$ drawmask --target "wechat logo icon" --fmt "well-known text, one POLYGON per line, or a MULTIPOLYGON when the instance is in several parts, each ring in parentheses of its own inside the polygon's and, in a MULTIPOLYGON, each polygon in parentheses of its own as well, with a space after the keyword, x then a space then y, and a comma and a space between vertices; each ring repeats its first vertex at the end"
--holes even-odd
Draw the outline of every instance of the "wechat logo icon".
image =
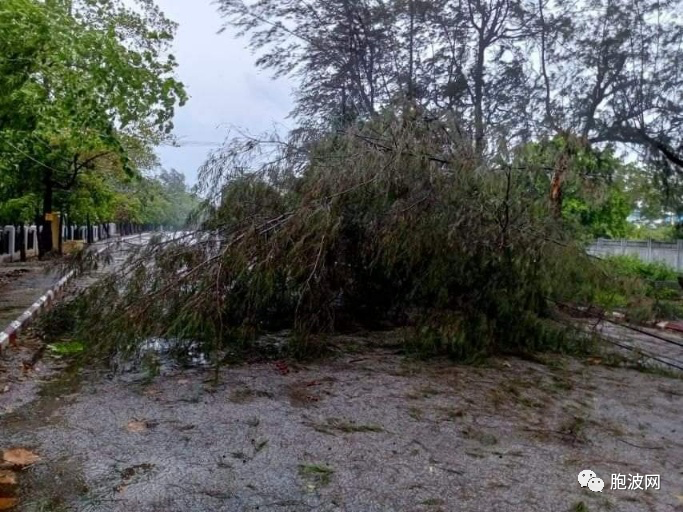
POLYGON ((578 475, 578 480, 582 488, 583 487, 588 487, 591 491, 596 492, 602 492, 604 485, 604 481, 597 477, 596 473, 590 470, 582 470, 578 475))

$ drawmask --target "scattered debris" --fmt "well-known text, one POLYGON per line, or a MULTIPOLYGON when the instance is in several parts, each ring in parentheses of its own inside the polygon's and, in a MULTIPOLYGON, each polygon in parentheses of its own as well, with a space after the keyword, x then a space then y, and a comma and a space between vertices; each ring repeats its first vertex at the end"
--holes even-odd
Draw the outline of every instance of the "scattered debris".
POLYGON ((11 466, 20 467, 26 467, 36 463, 41 460, 39 456, 33 452, 22 448, 15 448, 3 452, 3 460, 11 466))
POLYGON ((305 464, 299 466, 299 475, 307 481, 307 488, 312 491, 321 486, 325 486, 329 484, 334 471, 328 467, 316 464, 305 464))
POLYGON ((0 470, 0 486, 12 486, 17 485, 17 480, 16 473, 12 471, 6 470, 0 470))
POLYGON ((282 375, 287 375, 290 371, 288 366, 286 362, 282 361, 275 361, 274 365, 277 371, 282 375))
POLYGON ((157 426, 158 422, 146 420, 140 420, 133 418, 127 425, 126 427, 129 432, 136 433, 140 433, 144 432, 149 429, 157 426))
POLYGON ((0 511, 10 510, 17 506, 18 502, 18 498, 6 498, 0 497, 0 511))

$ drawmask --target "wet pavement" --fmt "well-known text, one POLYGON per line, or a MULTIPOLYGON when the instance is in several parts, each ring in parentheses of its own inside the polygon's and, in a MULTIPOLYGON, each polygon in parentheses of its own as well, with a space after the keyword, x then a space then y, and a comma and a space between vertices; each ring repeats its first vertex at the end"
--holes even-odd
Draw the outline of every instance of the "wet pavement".
MULTIPOLYGON (((8 263, 0 265, 0 330, 4 329, 8 324, 15 320, 60 279, 59 271, 47 262, 34 260, 24 263, 8 263)), ((104 240, 89 246, 89 250, 98 250, 105 246, 112 247, 112 265, 103 267, 87 276, 82 276, 75 281, 74 287, 81 289, 88 286, 104 273, 108 272, 122 264, 125 259, 128 248, 148 242, 151 237, 147 234, 128 237, 119 243, 119 239, 104 240)))
POLYGON ((7 325, 18 317, 26 310, 44 293, 57 282, 59 277, 55 271, 46 271, 47 265, 37 261, 25 263, 10 263, 0 265, 0 330, 4 329, 7 325))
MULTIPOLYGON (((225 368, 217 375, 209 369, 167 369, 155 379, 137 371, 118 375, 82 370, 62 373, 62 378, 43 384, 42 392, 31 404, 0 415, 0 449, 21 446, 39 453, 42 461, 20 474, 20 510, 27 511, 340 511, 602 511, 683 511, 683 380, 559 356, 544 356, 541 362, 496 358, 483 367, 461 366, 446 362, 417 362, 397 354, 390 333, 372 348, 307 365, 256 364, 225 368), (660 475, 660 490, 611 490, 611 474, 660 475), (601 494, 579 486, 577 474, 589 468, 606 482, 601 494)), ((362 345, 366 338, 343 342, 362 345)))
POLYGON ((632 326, 609 322, 592 323, 588 320, 585 324, 587 328, 591 328, 607 342, 612 344, 615 348, 627 356, 634 357, 642 364, 661 368, 674 372, 679 372, 683 377, 683 336, 679 333, 669 330, 632 326))

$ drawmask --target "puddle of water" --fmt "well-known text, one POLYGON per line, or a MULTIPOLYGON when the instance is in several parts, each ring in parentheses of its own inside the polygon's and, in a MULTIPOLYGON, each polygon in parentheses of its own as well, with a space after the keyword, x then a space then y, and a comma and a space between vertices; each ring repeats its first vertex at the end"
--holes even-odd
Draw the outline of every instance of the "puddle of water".
POLYGON ((37 394, 38 398, 32 402, 9 413, 0 418, 0 430, 9 434, 19 432, 30 432, 35 429, 46 426, 59 420, 57 413, 59 409, 68 403, 70 397, 76 394, 81 388, 82 376, 78 367, 70 367, 65 370, 56 378, 42 384, 37 394))
POLYGON ((174 369, 180 366, 185 368, 206 367, 211 364, 210 358, 201 348, 198 342, 185 342, 160 338, 153 338, 146 341, 142 346, 140 350, 140 359, 143 360, 152 356, 156 356, 159 360, 159 363, 162 368, 174 369))
MULTIPOLYGON (((141 345, 138 355, 137 360, 143 362, 151 358, 156 360, 159 370, 174 370, 180 368, 204 368, 212 366, 217 358, 203 350, 200 343, 160 338, 151 338, 141 345)), ((287 353, 290 334, 289 330, 280 332, 262 335, 251 344, 254 352, 265 358, 281 358, 287 353)), ((229 347, 226 351, 222 351, 217 357, 223 360, 229 359, 230 354, 229 347)), ((120 366, 130 370, 135 368, 136 364, 120 366)))

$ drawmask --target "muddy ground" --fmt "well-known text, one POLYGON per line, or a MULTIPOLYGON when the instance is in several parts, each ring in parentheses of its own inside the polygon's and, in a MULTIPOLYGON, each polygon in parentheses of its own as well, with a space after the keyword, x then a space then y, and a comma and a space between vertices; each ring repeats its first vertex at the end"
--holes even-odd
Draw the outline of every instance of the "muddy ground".
MULTIPOLYGON (((312 511, 603 511, 683 511, 683 382, 680 378, 603 365, 607 360, 548 356, 533 362, 513 358, 493 360, 481 367, 461 366, 445 361, 416 362, 399 354, 391 334, 366 338, 343 340, 345 346, 363 347, 324 361, 302 365, 251 364, 222 369, 217 382, 212 370, 166 368, 158 378, 135 372, 118 375, 82 370, 62 371, 57 379, 46 379, 37 398, 23 407, 0 408, 0 449, 23 447, 37 452, 42 460, 19 474, 20 511, 312 511), (610 490, 611 473, 662 475, 660 490, 610 490), (589 468, 606 482, 602 494, 580 487, 576 474, 589 468)), ((33 375, 35 381, 49 374, 56 361, 47 358, 33 375)), ((26 393, 12 396, 15 401, 33 393, 28 385, 26 393)))

